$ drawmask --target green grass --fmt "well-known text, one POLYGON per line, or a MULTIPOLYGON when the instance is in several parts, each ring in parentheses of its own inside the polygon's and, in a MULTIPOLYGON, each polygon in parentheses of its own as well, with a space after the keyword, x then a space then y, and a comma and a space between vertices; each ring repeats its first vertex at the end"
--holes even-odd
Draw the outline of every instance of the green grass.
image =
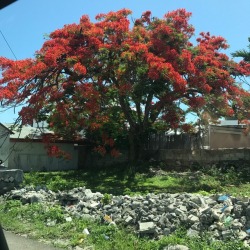
POLYGON ((231 168, 222 171, 215 167, 211 167, 203 170, 196 174, 189 170, 185 172, 185 174, 172 171, 164 172, 164 175, 151 176, 147 168, 143 171, 134 172, 123 166, 95 170, 81 171, 47 172, 39 172, 25 173, 24 185, 45 186, 52 191, 63 190, 68 190, 77 187, 85 186, 95 192, 110 193, 114 195, 120 195, 129 194, 129 195, 166 192, 170 193, 183 192, 200 193, 204 194, 215 193, 221 193, 225 192, 235 196, 250 196, 250 183, 249 185, 250 170, 246 169, 242 172, 239 172, 231 168))
MULTIPOLYGON (((242 242, 229 241, 225 242, 219 241, 212 241, 208 235, 205 235, 200 238, 187 238, 185 229, 179 229, 175 233, 157 240, 142 238, 130 231, 121 227, 115 227, 107 225, 100 220, 98 221, 89 221, 77 218, 73 218, 72 222, 67 222, 64 217, 67 216, 60 206, 52 206, 37 203, 24 205, 19 201, 6 201, 0 198, 0 221, 5 229, 19 233, 27 234, 31 237, 46 241, 51 241, 56 245, 65 248, 78 245, 83 248, 87 246, 94 246, 94 249, 110 249, 115 250, 126 249, 131 250, 136 249, 147 250, 161 249, 169 245, 182 244, 187 246, 192 250, 210 249, 213 250, 227 250, 248 249, 243 247, 242 242), (83 232, 84 228, 88 228, 90 233, 87 237, 83 232), (55 226, 47 226, 50 221, 55 222, 55 226)), ((161 171, 161 175, 152 175, 148 166, 136 170, 122 166, 95 170, 81 171, 47 172, 39 172, 25 173, 25 179, 23 185, 44 186, 54 191, 61 190, 67 190, 77 187, 84 186, 91 189, 94 192, 98 191, 104 194, 103 203, 108 204, 110 200, 110 194, 119 195, 129 194, 129 195, 167 192, 171 193, 184 192, 200 193, 205 195, 215 193, 225 193, 237 196, 250 196, 250 185, 248 182, 250 174, 248 170, 248 166, 239 171, 232 168, 221 169, 213 167, 200 169, 199 173, 187 168, 183 172, 170 171, 161 171)))

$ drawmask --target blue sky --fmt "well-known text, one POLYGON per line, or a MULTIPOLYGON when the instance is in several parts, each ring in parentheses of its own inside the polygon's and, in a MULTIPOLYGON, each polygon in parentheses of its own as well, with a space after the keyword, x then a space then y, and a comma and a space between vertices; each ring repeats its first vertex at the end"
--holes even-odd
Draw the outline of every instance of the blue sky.
MULTIPOLYGON (((88 14, 93 22, 95 17, 98 13, 105 13, 123 8, 128 8, 132 10, 134 18, 140 17, 142 12, 147 10, 151 10, 153 16, 161 18, 165 13, 180 8, 184 8, 193 14, 190 22, 195 28, 196 37, 202 31, 209 32, 213 35, 219 35, 223 37, 228 41, 230 48, 226 53, 229 55, 233 52, 240 49, 247 48, 248 42, 247 38, 250 36, 249 27, 249 22, 250 0, 153 0, 93 0, 89 1, 85 0, 32 0, 19 0, 4 9, 0 10, 0 29, 11 47, 18 60, 33 57, 35 51, 40 49, 44 41, 44 35, 49 33, 56 29, 63 27, 64 24, 77 23, 83 14, 88 14)), ((0 122, 4 123, 9 122, 13 122, 18 115, 18 107, 14 113, 13 109, 3 112, 0 108, 0 122)), ((0 55, 9 58, 13 59, 15 58, 0 33, 0 55)))

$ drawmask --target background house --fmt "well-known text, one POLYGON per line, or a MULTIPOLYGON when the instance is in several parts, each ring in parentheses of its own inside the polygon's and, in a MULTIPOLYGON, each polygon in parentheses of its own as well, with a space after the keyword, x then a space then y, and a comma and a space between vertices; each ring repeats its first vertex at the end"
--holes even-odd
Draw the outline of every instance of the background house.
POLYGON ((250 148, 250 136, 249 131, 247 134, 246 131, 247 126, 248 125, 239 123, 237 120, 223 120, 217 125, 209 125, 208 130, 208 132, 206 136, 206 145, 207 145, 209 149, 231 148, 250 148))
POLYGON ((198 150, 196 149, 217 149, 230 148, 234 149, 239 148, 250 148, 250 131, 246 134, 246 128, 250 125, 243 124, 239 124, 237 120, 222 120, 217 125, 210 124, 202 128, 202 132, 197 131, 197 133, 181 133, 178 131, 163 132, 151 135, 148 142, 147 149, 148 150, 173 149, 198 150))
POLYGON ((10 136, 12 133, 12 131, 7 127, 1 123, 0 124, 0 165, 7 167, 9 166, 10 147, 10 136))
POLYGON ((78 151, 74 141, 59 140, 52 144, 58 146, 70 155, 70 159, 59 158, 51 157, 47 154, 47 149, 45 144, 42 140, 42 137, 44 134, 53 133, 47 129, 43 127, 25 126, 20 129, 16 129, 12 135, 11 133, 9 145, 10 150, 9 163, 9 168, 14 169, 21 169, 26 172, 33 171, 48 171, 69 170, 78 168, 78 151))

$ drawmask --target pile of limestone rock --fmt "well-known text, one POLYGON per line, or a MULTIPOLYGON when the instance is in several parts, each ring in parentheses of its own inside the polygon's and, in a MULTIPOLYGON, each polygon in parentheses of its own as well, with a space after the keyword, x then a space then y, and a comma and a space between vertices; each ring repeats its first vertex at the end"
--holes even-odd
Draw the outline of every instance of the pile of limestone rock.
MULTIPOLYGON (((220 195, 204 196, 196 194, 182 193, 172 194, 168 193, 154 194, 149 194, 145 196, 136 196, 132 197, 127 195, 121 196, 104 195, 98 192, 95 193, 84 187, 75 188, 69 191, 62 191, 54 192, 41 187, 33 188, 25 188, 14 190, 4 195, 8 199, 19 199, 24 203, 43 202, 51 205, 60 204, 64 209, 67 220, 74 217, 99 220, 101 219, 107 223, 117 225, 121 224, 128 227, 142 236, 146 235, 157 238, 168 235, 172 233, 181 226, 186 226, 189 237, 198 237, 205 232, 209 232, 212 238, 216 240, 239 239, 250 245, 250 203, 249 198, 245 197, 241 198, 232 197, 229 195, 220 195)), ((54 224, 49 222, 51 226, 54 224)))
POLYGON ((5 193, 15 188, 18 188, 22 182, 23 180, 23 171, 19 169, 8 169, 4 167, 0 166, 0 195, 5 193))

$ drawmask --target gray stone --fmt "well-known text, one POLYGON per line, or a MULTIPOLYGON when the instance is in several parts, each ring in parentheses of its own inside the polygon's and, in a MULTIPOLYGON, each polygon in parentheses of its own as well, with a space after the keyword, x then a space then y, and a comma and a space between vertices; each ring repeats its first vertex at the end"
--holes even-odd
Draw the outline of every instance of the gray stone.
POLYGON ((206 207, 200 208, 199 211, 201 214, 208 214, 209 213, 210 215, 211 211, 211 207, 207 206, 206 207))
POLYGON ((32 203, 41 202, 45 200, 45 199, 44 195, 41 194, 34 191, 33 191, 26 193, 21 199, 22 203, 24 204, 28 203, 32 203))
POLYGON ((152 234, 156 232, 155 227, 156 229, 156 226, 154 222, 140 222, 139 225, 139 232, 142 234, 152 234))
POLYGON ((183 245, 169 245, 171 246, 164 247, 163 250, 189 250, 189 248, 187 246, 183 245))
POLYGON ((52 227, 56 225, 56 220, 50 221, 49 219, 46 224, 48 227, 52 227))
POLYGON ((176 207, 174 204, 170 204, 166 207, 166 211, 172 212, 175 211, 176 207))
POLYGON ((94 195, 90 189, 87 189, 83 192, 85 196, 85 200, 88 200, 93 199, 94 195))
POLYGON ((212 209, 211 212, 211 216, 216 220, 222 220, 220 219, 224 216, 220 213, 222 212, 216 209, 212 209))
POLYGON ((193 194, 190 198, 190 201, 193 202, 199 206, 203 203, 205 202, 203 201, 202 201, 201 197, 194 195, 193 194))
POLYGON ((191 223, 194 223, 199 222, 199 218, 198 217, 193 215, 189 215, 188 217, 188 221, 191 223))
POLYGON ((250 218, 250 207, 249 205, 246 209, 246 216, 249 221, 250 218))
POLYGON ((156 217, 154 216, 156 215, 150 214, 146 217, 148 217, 148 220, 152 220, 156 217))
POLYGON ((201 224, 198 222, 194 223, 191 227, 191 229, 192 229, 196 231, 200 231, 201 229, 201 224))
POLYGON ((100 208, 101 204, 98 202, 93 201, 89 204, 89 208, 95 209, 100 208))
POLYGON ((248 234, 246 232, 242 231, 241 230, 238 234, 238 236, 239 240, 243 240, 247 238, 248 236, 248 234))
POLYGON ((234 235, 232 231, 230 230, 224 230, 226 231, 222 231, 222 236, 224 240, 231 239, 232 239, 233 234, 234 235))
POLYGON ((13 182, 15 180, 13 176, 9 177, 9 182, 13 182))
POLYGON ((161 212, 165 212, 165 207, 161 205, 157 207, 157 210, 161 212))
POLYGON ((212 207, 217 204, 216 200, 212 197, 207 197, 206 200, 206 204, 210 207, 212 207))
POLYGON ((168 236, 171 232, 170 228, 164 228, 163 231, 163 235, 167 236, 167 234, 168 236))
POLYGON ((159 219, 158 222, 159 225, 163 227, 164 227, 167 221, 168 221, 165 215, 166 214, 162 214, 159 219))
POLYGON ((3 168, 5 169, 0 169, 0 195, 4 194, 16 188, 18 188, 23 181, 23 171, 19 169, 9 169, 3 168))
POLYGON ((233 206, 227 206, 223 211, 224 214, 230 214, 233 209, 233 206))
POLYGON ((187 235, 187 236, 191 238, 192 237, 199 237, 199 231, 194 230, 190 228, 189 230, 188 228, 187 235))
POLYGON ((141 202, 133 201, 131 204, 131 208, 134 209, 135 209, 141 206, 141 202))
POLYGON ((82 210, 82 213, 85 214, 89 214, 90 212, 91 211, 87 208, 85 206, 82 210))
POLYGON ((247 221, 246 216, 241 216, 241 218, 239 220, 241 223, 247 227, 249 227, 247 225, 247 221))
POLYGON ((150 205, 155 205, 156 204, 156 200, 152 198, 151 197, 148 201, 150 205))
POLYGON ((184 205, 180 205, 179 208, 181 211, 186 212, 187 212, 187 207, 184 205))
POLYGON ((240 218, 242 215, 243 209, 242 205, 236 204, 235 204, 233 208, 233 212, 236 218, 240 218))
POLYGON ((110 210, 111 209, 111 205, 106 205, 102 207, 104 208, 102 209, 106 210, 110 210))
POLYGON ((121 197, 115 196, 117 197, 113 197, 112 202, 113 200, 113 203, 117 205, 118 206, 119 206, 123 203, 123 199, 121 197))
POLYGON ((198 209, 199 207, 199 205, 192 201, 189 201, 188 204, 189 207, 198 209))
POLYGON ((65 218, 66 222, 71 222, 72 221, 72 217, 69 216, 65 218))
POLYGON ((126 224, 129 224, 133 222, 133 218, 130 216, 128 216, 124 219, 126 224))
POLYGON ((199 218, 201 223, 208 225, 212 224, 214 222, 214 218, 210 215, 212 214, 201 214, 199 218))
POLYGON ((234 229, 242 229, 243 228, 243 224, 237 220, 234 220, 231 225, 231 228, 234 229))

